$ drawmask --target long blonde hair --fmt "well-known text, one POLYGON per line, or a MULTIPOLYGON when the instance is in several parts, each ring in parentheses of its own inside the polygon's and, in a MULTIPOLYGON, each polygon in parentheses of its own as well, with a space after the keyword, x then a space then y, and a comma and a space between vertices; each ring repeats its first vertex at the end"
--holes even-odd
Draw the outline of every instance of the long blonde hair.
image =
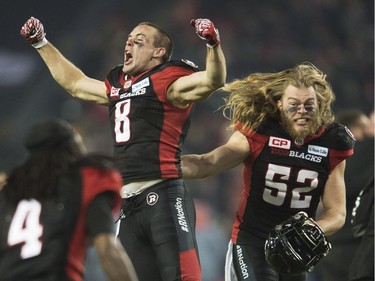
POLYGON ((241 80, 239 79, 225 85, 222 90, 230 93, 229 97, 225 99, 224 114, 227 115, 229 109, 229 119, 232 121, 230 127, 234 127, 236 124, 241 123, 250 129, 254 130, 258 128, 262 122, 269 118, 280 119, 280 113, 276 102, 281 99, 287 86, 291 85, 295 87, 308 87, 312 86, 315 90, 318 102, 321 126, 325 126, 333 122, 334 118, 331 107, 335 97, 332 89, 329 83, 326 79, 326 75, 308 61, 293 68, 288 69, 275 73, 254 73, 241 80))

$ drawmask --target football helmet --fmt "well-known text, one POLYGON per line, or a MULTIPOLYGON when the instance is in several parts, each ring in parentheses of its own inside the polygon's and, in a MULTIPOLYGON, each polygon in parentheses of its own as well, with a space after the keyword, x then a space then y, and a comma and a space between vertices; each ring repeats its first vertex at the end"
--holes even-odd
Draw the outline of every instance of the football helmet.
POLYGON ((326 236, 313 219, 309 218, 305 212, 299 212, 280 224, 276 225, 270 233, 268 238, 265 243, 265 258, 269 265, 276 271, 283 274, 292 275, 301 274, 307 272, 311 272, 320 259, 328 254, 331 248, 331 244, 327 240, 326 236))

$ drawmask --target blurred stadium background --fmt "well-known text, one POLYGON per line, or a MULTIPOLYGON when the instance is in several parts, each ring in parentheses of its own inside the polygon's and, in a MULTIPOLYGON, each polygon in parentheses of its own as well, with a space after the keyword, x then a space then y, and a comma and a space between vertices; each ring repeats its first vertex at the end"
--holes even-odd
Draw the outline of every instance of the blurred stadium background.
MULTIPOLYGON (((268 0, 256 1, 243 0, 229 1, 218 0, 214 1, 183 0, 175 1, 161 0, 155 1, 147 0, 43 0, 27 1, 1 1, 0 8, 1 41, 0 47, 0 170, 6 172, 23 158, 22 139, 25 131, 34 123, 52 117, 60 117, 72 123, 82 133, 89 150, 112 154, 112 144, 107 115, 107 108, 75 100, 54 81, 37 53, 19 34, 20 27, 31 15, 39 18, 44 24, 48 40, 55 44, 63 54, 90 76, 103 80, 110 69, 116 65, 122 63, 124 46, 127 35, 138 22, 150 21, 161 25, 174 39, 174 59, 186 58, 204 68, 205 54, 204 43, 197 37, 189 23, 192 18, 211 18, 219 30, 227 61, 228 81, 243 77, 252 72, 272 72, 291 67, 304 61, 310 61, 327 74, 336 94, 335 111, 356 107, 369 114, 374 107, 374 13, 372 0, 299 0, 277 1, 268 0)), ((206 242, 218 245, 219 251, 225 251, 232 221, 240 193, 240 168, 215 177, 187 182, 197 199, 197 215, 201 215, 198 227, 199 234, 206 242), (221 237, 212 238, 214 232, 222 233, 221 237), (224 236, 224 243, 217 242, 224 236)), ((205 152, 225 142, 230 133, 226 128, 229 124, 219 109, 223 102, 224 93, 217 92, 207 101, 196 106, 190 131, 182 153, 196 153, 205 152)), ((207 281, 221 280, 221 272, 215 276, 205 277, 207 281)), ((209 251, 202 248, 201 252, 209 251)))

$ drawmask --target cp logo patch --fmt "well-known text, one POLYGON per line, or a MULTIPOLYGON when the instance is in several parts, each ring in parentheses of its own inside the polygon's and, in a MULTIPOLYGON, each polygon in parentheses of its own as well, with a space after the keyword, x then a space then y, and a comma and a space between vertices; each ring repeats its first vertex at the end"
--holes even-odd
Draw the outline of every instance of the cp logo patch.
POLYGON ((158 196, 159 197, 157 193, 153 192, 152 192, 148 194, 146 198, 147 202, 147 204, 152 205, 156 204, 158 200, 158 196))

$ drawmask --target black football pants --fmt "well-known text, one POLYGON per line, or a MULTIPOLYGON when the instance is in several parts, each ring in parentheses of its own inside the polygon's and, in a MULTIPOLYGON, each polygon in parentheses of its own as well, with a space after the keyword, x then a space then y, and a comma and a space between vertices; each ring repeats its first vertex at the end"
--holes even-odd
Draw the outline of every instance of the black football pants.
MULTIPOLYGON (((275 271, 270 267, 265 259, 264 248, 264 243, 260 244, 256 246, 248 246, 234 245, 230 243, 227 256, 227 258, 232 260, 225 262, 228 264, 232 263, 232 271, 234 270, 236 277, 227 277, 226 281, 295 281, 304 281, 308 278, 306 274, 291 276, 280 274, 275 271)), ((226 271, 228 271, 231 269, 227 266, 226 271)), ((229 276, 229 273, 226 273, 226 276, 229 276)))
POLYGON ((195 209, 192 197, 181 179, 165 180, 145 190, 140 194, 124 200, 123 210, 125 217, 120 220, 119 233, 118 237, 126 250, 132 261, 140 281, 177 281, 182 280, 197 281, 201 281, 201 272, 195 234, 195 226, 196 220, 195 209))

